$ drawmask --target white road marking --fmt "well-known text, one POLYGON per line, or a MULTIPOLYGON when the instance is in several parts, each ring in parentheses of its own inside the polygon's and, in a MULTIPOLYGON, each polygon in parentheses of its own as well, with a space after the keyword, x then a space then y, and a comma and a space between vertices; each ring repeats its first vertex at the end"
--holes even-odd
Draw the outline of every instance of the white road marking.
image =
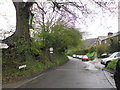
POLYGON ((20 84, 13 88, 18 88, 23 85, 34 80, 39 77, 44 75, 45 74, 41 74, 31 79, 26 81, 21 84, 20 84))

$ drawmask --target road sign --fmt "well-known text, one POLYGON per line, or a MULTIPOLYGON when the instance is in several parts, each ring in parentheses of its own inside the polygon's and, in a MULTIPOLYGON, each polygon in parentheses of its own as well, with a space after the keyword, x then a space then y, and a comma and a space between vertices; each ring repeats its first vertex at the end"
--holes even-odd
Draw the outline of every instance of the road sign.
POLYGON ((49 49, 50 53, 53 53, 53 49, 54 51, 53 47, 50 47, 49 49))

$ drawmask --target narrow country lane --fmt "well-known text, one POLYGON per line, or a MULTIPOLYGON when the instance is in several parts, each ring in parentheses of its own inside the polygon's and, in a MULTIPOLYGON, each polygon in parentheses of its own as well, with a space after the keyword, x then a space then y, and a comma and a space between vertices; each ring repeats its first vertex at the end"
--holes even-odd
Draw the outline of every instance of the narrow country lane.
POLYGON ((25 84, 20 87, 21 88, 112 88, 111 84, 109 83, 104 74, 102 70, 89 70, 84 67, 87 65, 80 60, 72 58, 71 57, 67 64, 65 64, 53 70, 51 70, 40 75, 41 76, 37 78, 28 83, 25 84))

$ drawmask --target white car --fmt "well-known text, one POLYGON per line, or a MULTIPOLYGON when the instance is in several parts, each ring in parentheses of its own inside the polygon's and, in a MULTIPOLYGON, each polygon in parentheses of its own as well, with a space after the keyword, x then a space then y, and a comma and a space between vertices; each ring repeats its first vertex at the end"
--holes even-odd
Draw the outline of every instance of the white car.
POLYGON ((79 58, 79 55, 76 55, 76 58, 79 58))
POLYGON ((78 56, 75 54, 74 53, 72 57, 75 58, 78 56))
POLYGON ((107 58, 101 59, 101 64, 105 65, 106 66, 107 66, 109 62, 115 59, 116 59, 120 58, 120 52, 116 52, 114 53, 110 56, 107 58))
POLYGON ((81 58, 84 56, 80 55, 78 57, 79 59, 83 59, 81 58))

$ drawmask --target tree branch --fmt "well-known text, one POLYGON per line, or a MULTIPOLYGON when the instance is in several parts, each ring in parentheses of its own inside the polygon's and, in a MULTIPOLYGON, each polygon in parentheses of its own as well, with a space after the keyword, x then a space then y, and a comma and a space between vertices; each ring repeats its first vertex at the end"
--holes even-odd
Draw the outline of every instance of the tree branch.
POLYGON ((37 2, 34 2, 40 10, 42 10, 45 15, 46 13, 43 8, 41 8, 37 2))

